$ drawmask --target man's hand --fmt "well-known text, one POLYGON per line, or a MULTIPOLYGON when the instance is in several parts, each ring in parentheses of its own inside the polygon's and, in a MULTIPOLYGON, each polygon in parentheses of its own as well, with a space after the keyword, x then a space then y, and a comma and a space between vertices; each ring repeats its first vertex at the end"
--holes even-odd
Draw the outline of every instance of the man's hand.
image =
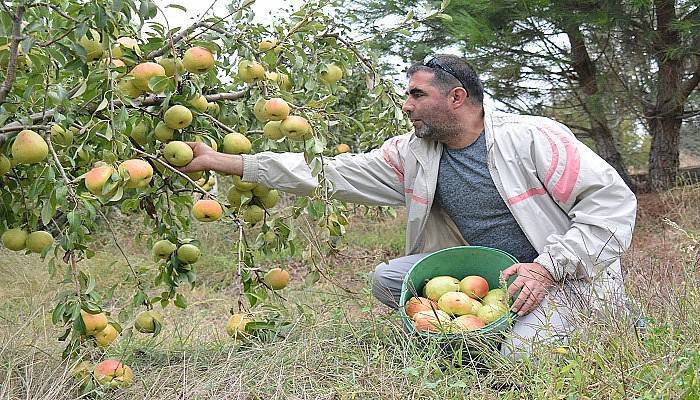
POLYGON ((208 170, 212 169, 212 165, 214 164, 213 159, 217 154, 212 148, 201 142, 186 142, 193 150, 193 160, 185 166, 178 168, 181 172, 188 173, 208 170))
POLYGON ((517 275, 516 279, 508 288, 508 295, 511 299, 517 291, 521 290, 519 295, 513 304, 511 311, 516 312, 520 316, 526 315, 537 308, 547 294, 550 288, 554 283, 553 279, 548 271, 541 265, 537 263, 517 263, 501 272, 502 278, 506 280, 513 275, 517 275))
POLYGON ((186 142, 193 149, 193 158, 190 163, 183 167, 177 168, 180 172, 187 173, 210 170, 230 175, 242 176, 243 172, 243 163, 241 155, 219 153, 207 145, 201 142, 186 142))

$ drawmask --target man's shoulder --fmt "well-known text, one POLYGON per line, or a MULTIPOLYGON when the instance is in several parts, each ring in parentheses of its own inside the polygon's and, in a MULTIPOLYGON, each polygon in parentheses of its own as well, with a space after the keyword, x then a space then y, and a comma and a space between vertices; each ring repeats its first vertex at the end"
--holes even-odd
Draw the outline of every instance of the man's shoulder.
POLYGON ((488 116, 492 127, 492 133, 496 141, 501 141, 505 140, 510 141, 519 146, 523 144, 523 141, 530 142, 539 138, 544 138, 553 136, 566 136, 570 138, 574 137, 569 128, 554 119, 542 116, 528 115, 509 113, 497 111, 488 116))
POLYGON ((528 128, 537 127, 545 125, 559 124, 554 120, 548 117, 523 114, 509 113, 501 111, 494 111, 490 113, 491 121, 494 127, 498 126, 505 127, 519 127, 528 128))

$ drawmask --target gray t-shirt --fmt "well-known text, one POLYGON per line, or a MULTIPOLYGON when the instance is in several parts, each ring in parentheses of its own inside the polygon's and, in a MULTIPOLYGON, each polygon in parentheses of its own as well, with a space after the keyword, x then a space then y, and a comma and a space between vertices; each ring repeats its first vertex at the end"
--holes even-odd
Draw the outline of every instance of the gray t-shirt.
POLYGON ((471 245, 492 247, 506 251, 514 256, 521 262, 532 262, 538 255, 518 224, 497 190, 488 169, 485 136, 483 131, 478 139, 470 145, 461 149, 449 149, 444 145, 440 162, 435 201, 444 209, 457 226, 465 240, 471 245))

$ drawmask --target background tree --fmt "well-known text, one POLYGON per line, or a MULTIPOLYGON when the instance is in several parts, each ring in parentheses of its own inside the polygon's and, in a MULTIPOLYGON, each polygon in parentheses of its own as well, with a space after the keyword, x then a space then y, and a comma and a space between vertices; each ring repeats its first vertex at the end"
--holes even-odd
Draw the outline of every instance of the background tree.
MULTIPOLYGON (((562 120, 578 134, 592 139, 598 153, 618 171, 626 182, 631 185, 619 148, 621 137, 631 137, 628 132, 613 134, 624 125, 638 130, 640 123, 652 136, 649 158, 649 173, 652 189, 659 190, 674 184, 678 168, 678 141, 682 119, 695 115, 694 111, 686 112, 685 107, 688 98, 698 85, 698 10, 695 2, 677 1, 607 2, 609 1, 553 1, 542 2, 522 1, 451 1, 445 11, 453 21, 434 21, 403 36, 397 35, 378 44, 382 50, 412 61, 422 59, 426 54, 456 44, 483 74, 487 89, 494 98, 511 110, 569 117, 562 120)), ((356 11, 365 17, 378 20, 388 13, 398 16, 420 11, 411 2, 397 1, 382 3, 355 1, 356 11)))

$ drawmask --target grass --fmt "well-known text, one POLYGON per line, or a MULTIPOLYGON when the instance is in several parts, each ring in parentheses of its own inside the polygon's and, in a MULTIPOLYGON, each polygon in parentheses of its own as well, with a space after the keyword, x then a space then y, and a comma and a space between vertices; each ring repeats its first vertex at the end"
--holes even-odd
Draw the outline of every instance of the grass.
MULTIPOLYGON (((157 337, 138 335, 122 339, 105 352, 96 349, 90 358, 120 357, 135 370, 136 378, 133 387, 110 392, 86 394, 83 398, 140 399, 381 399, 445 398, 452 399, 698 399, 700 395, 700 279, 697 262, 700 226, 700 186, 640 197, 639 217, 633 244, 625 259, 628 293, 643 309, 648 318, 648 328, 641 338, 628 319, 601 320, 582 317, 582 329, 567 348, 539 347, 531 359, 513 361, 485 351, 479 364, 445 351, 435 342, 417 342, 403 333, 399 318, 372 299, 366 275, 379 262, 402 254, 404 242, 402 218, 392 219, 358 212, 352 220, 344 251, 322 263, 325 277, 312 287, 304 287, 303 279, 309 268, 302 259, 280 256, 264 258, 263 267, 283 264, 292 271, 293 282, 283 293, 287 301, 273 300, 272 305, 283 306, 283 317, 292 323, 271 341, 234 342, 223 331, 230 308, 236 308, 240 293, 234 273, 234 229, 224 224, 198 224, 193 236, 203 241, 203 259, 198 264, 199 285, 184 291, 190 305, 184 311, 170 306, 164 310, 165 328, 157 337)), ((51 303, 61 288, 58 278, 50 278, 40 257, 0 251, 0 399, 64 399, 82 398, 70 373, 73 364, 60 358, 62 346, 56 339, 62 331, 50 323, 51 303)), ((95 242, 104 244, 95 257, 82 263, 97 278, 107 309, 116 317, 121 309, 129 310, 133 284, 124 260, 105 233, 95 242)), ((121 245, 135 268, 146 270, 152 266, 144 240, 137 239, 143 224, 113 214, 121 245)))

